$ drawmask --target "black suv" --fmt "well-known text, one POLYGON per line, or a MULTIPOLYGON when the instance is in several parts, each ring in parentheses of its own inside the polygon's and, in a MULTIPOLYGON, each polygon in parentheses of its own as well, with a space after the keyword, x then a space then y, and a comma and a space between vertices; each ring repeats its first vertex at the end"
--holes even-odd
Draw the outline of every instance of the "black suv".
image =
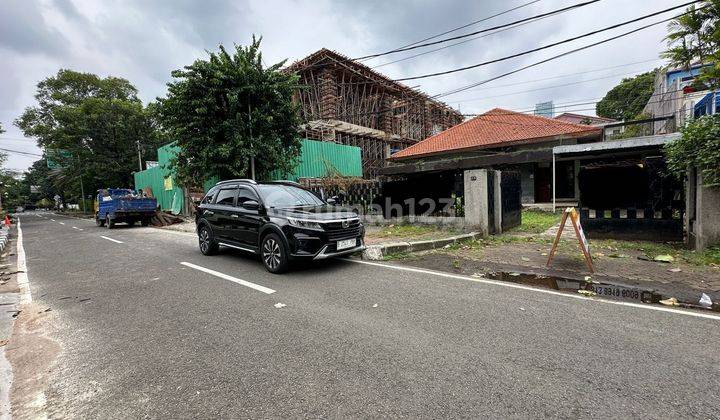
POLYGON ((196 228, 199 238, 199 248, 204 255, 211 255, 217 252, 221 245, 259 254, 268 272, 280 273, 288 269, 290 259, 302 259, 317 260, 354 253, 364 249, 364 228, 356 214, 348 210, 336 207, 333 199, 325 201, 296 183, 287 181, 263 182, 242 179, 218 182, 204 197, 196 212, 196 228))

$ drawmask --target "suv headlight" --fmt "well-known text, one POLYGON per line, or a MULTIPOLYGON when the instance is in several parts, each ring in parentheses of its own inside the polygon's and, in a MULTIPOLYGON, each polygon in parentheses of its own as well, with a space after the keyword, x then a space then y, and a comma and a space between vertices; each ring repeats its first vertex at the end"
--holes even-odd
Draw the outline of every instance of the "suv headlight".
POLYGON ((318 230, 323 230, 322 226, 318 222, 309 220, 300 219, 292 218, 288 218, 289 224, 296 227, 305 229, 318 230))

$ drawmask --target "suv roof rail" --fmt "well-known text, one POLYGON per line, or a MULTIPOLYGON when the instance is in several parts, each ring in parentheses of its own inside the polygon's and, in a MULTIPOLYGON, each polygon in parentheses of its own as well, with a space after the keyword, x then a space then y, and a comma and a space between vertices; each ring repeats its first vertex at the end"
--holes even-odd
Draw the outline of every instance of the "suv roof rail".
POLYGON ((294 181, 286 180, 272 180, 274 181, 269 181, 265 183, 276 184, 288 184, 302 187, 305 188, 299 183, 294 181))
POLYGON ((256 181, 251 179, 232 179, 228 180, 225 180, 217 182, 216 185, 218 185, 230 183, 235 183, 244 182, 254 184, 256 184, 256 181))

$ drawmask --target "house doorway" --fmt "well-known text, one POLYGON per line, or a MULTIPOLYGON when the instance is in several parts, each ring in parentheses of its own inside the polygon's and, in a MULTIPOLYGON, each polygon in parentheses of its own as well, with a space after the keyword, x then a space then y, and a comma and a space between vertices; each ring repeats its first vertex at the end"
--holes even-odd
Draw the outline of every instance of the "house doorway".
POLYGON ((552 201, 552 169, 549 163, 540 162, 536 164, 534 170, 534 203, 547 203, 552 201))

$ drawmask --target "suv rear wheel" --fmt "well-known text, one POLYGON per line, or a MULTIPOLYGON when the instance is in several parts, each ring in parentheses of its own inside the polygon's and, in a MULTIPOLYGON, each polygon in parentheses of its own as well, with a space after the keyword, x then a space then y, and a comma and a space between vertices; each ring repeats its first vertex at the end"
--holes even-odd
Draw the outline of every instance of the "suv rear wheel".
POLYGON ((199 246, 200 250, 203 255, 213 255, 218 252, 219 246, 217 242, 215 242, 213 234, 210 228, 206 226, 202 226, 199 230, 198 234, 199 246))
POLYGON ((261 246, 261 257, 264 265, 269 272, 278 274, 286 271, 289 265, 287 251, 283 242, 278 235, 274 233, 270 233, 264 237, 261 246))

